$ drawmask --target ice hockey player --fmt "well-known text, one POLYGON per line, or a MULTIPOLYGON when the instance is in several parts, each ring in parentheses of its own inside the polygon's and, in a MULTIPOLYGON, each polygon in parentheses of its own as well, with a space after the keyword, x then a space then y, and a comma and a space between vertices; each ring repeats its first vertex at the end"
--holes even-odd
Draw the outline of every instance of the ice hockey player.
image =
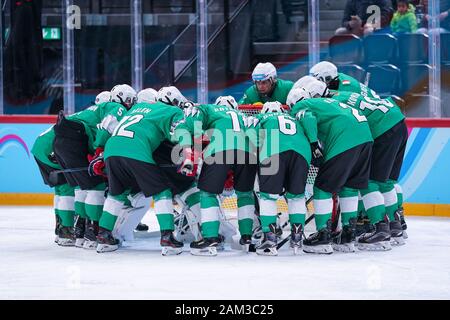
POLYGON ((361 190, 364 206, 371 223, 376 227, 373 233, 363 235, 357 242, 360 249, 384 250, 383 230, 387 229, 385 225, 385 215, 388 215, 391 240, 391 245, 404 245, 403 235, 402 218, 400 211, 401 204, 399 204, 395 187, 399 176, 408 137, 408 133, 403 114, 398 106, 387 100, 365 97, 357 93, 338 91, 331 94, 332 98, 348 105, 356 109, 367 118, 374 142, 372 150, 372 156, 369 185, 369 189, 361 190))
POLYGON ((355 231, 358 203, 358 190, 368 188, 371 150, 373 141, 367 119, 356 110, 343 103, 330 99, 320 98, 321 95, 314 96, 304 88, 296 88, 290 92, 287 102, 291 110, 291 115, 300 120, 305 129, 309 141, 316 142, 313 146, 312 155, 323 155, 324 160, 315 179, 313 199, 317 232, 313 234, 303 241, 303 250, 308 253, 322 253, 329 254, 333 252, 333 248, 339 251, 354 252, 355 231), (332 246, 331 219, 333 204, 332 193, 338 194, 341 211, 342 233, 336 234, 332 246), (323 143, 324 148, 322 151, 318 141, 323 143))
MULTIPOLYGON (((120 123, 107 143, 105 150, 105 157, 107 173, 109 184, 109 191, 100 222, 97 251, 98 253, 117 250, 119 246, 119 239, 122 235, 126 235, 139 222, 150 207, 151 198, 153 198, 156 215, 160 226, 162 255, 180 254, 184 245, 173 236, 174 226, 173 205, 172 201, 173 193, 169 185, 167 176, 156 164, 153 154, 165 140, 171 140, 174 126, 183 119, 183 113, 179 106, 188 100, 174 87, 162 87, 158 93, 158 102, 151 104, 145 102, 134 105, 120 123)), ((195 202, 189 196, 193 194, 191 186, 194 178, 189 178, 182 183, 188 187, 183 190, 186 202, 192 207, 198 204, 199 199, 195 202)))
POLYGON ((246 90, 243 97, 239 101, 239 105, 246 104, 251 104, 277 101, 285 105, 287 96, 293 85, 292 81, 277 79, 277 71, 275 67, 272 63, 266 62, 268 63, 258 63, 252 73, 252 79, 255 84, 246 90))
POLYGON ((54 209, 56 221, 55 232, 56 237, 55 242, 61 246, 74 246, 75 242, 73 235, 74 216, 75 212, 74 203, 74 188, 68 184, 63 174, 56 174, 57 180, 50 179, 50 173, 62 169, 55 158, 53 150, 53 143, 55 135, 53 126, 41 133, 34 143, 31 152, 33 154, 40 171, 45 184, 54 189, 54 209))
POLYGON ((343 73, 338 73, 338 69, 333 63, 326 61, 322 61, 313 66, 310 70, 310 75, 314 77, 318 80, 326 83, 329 90, 346 91, 355 92, 367 97, 380 99, 376 92, 354 78, 350 76, 343 73))
POLYGON ((186 137, 179 142, 183 149, 183 159, 180 170, 185 174, 193 174, 195 170, 191 135, 198 139, 204 132, 211 141, 203 153, 204 159, 199 178, 198 185, 200 192, 202 240, 192 242, 190 247, 192 255, 217 255, 217 247, 220 241, 219 236, 220 223, 219 218, 219 206, 218 195, 223 192, 225 182, 229 171, 232 170, 234 175, 234 186, 237 196, 239 229, 241 236, 239 243, 244 246, 250 246, 255 206, 253 192, 257 167, 255 156, 249 153, 249 147, 248 140, 245 134, 244 115, 237 110, 237 103, 232 96, 218 97, 215 104, 204 104, 190 107, 185 109, 185 120, 179 123, 175 131, 178 137, 186 137))
POLYGON ((104 145, 117 124, 127 111, 136 101, 136 93, 133 88, 125 84, 115 86, 111 91, 109 100, 98 105, 92 106, 87 109, 66 117, 60 113, 55 129, 55 135, 54 150, 57 160, 64 169, 89 167, 90 170, 69 173, 65 174, 69 184, 79 187, 75 191, 75 209, 78 216, 75 226, 76 246, 82 247, 86 249, 96 249, 96 237, 98 230, 98 223, 103 209, 106 185, 104 175, 94 175, 93 172, 101 173, 103 169, 101 161, 104 145))
MULTIPOLYGON (((54 125, 40 135, 36 140, 33 146, 32 151, 37 162, 45 183, 51 187, 55 187, 55 193, 54 204, 57 226, 54 231, 57 235, 55 242, 63 246, 71 246, 76 245, 73 228, 74 222, 74 214, 77 210, 83 216, 76 215, 76 221, 84 230, 85 214, 84 205, 83 207, 75 201, 74 187, 68 184, 67 180, 63 174, 55 174, 53 179, 50 178, 50 172, 62 169, 56 158, 53 148, 53 144, 55 139, 54 125)), ((95 104, 101 104, 110 100, 110 92, 104 91, 97 95, 95 99, 95 104)))
POLYGON ((259 156, 258 165, 260 218, 264 237, 262 243, 256 247, 256 253, 262 255, 277 255, 277 237, 275 233, 277 214, 277 206, 276 202, 279 196, 284 192, 287 200, 291 232, 290 245, 295 255, 301 246, 305 222, 306 207, 304 194, 309 165, 311 158, 311 151, 310 144, 305 135, 303 128, 295 118, 284 112, 282 105, 278 102, 266 102, 263 106, 261 113, 254 119, 247 120, 247 133, 253 145, 258 147, 259 156))

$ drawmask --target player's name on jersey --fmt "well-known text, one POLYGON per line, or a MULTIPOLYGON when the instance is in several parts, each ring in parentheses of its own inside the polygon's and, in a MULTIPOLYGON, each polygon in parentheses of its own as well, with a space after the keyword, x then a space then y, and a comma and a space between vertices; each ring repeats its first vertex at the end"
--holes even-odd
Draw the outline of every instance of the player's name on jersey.
POLYGON ((137 108, 132 110, 131 109, 131 113, 148 113, 152 111, 152 109, 150 108, 137 108))

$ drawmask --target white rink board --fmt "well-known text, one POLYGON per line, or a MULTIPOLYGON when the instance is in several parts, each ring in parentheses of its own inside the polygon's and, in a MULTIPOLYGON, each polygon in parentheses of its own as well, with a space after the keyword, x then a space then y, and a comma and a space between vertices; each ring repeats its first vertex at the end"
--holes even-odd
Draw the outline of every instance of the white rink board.
MULTIPOLYGON (((54 217, 51 207, 0 207, 0 299, 450 299, 450 218, 407 217, 409 238, 406 246, 394 248, 391 252, 357 252, 353 254, 335 253, 329 256, 307 255, 292 256, 290 250, 282 249, 279 257, 262 257, 229 249, 215 257, 197 257, 189 255, 187 243, 184 251, 180 256, 161 257, 157 238, 140 238, 122 250, 107 254, 99 254, 81 249, 59 247, 53 243, 53 231, 54 217)), ((143 219, 154 229, 156 221, 150 214, 143 219)))

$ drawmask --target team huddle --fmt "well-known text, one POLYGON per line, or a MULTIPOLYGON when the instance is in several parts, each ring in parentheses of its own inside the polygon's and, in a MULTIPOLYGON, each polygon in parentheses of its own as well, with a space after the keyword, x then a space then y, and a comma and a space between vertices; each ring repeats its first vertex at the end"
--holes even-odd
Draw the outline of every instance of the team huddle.
POLYGON ((405 119, 400 109, 391 98, 382 99, 372 90, 348 75, 339 72, 333 63, 323 61, 312 67, 309 75, 302 77, 295 83, 277 78, 276 68, 270 63, 258 63, 252 74, 253 84, 238 102, 231 96, 219 96, 214 104, 198 104, 187 100, 175 86, 164 87, 157 91, 150 88, 137 92, 126 84, 116 86, 98 95, 93 106, 72 115, 58 114, 57 123, 38 137, 32 150, 45 183, 54 188, 55 232, 57 245, 94 249, 100 253, 118 250, 122 242, 132 240, 136 230, 146 230, 146 226, 140 223, 153 201, 161 235, 160 243, 163 255, 181 254, 184 244, 174 232, 176 225, 175 202, 181 205, 194 240, 189 244, 192 255, 217 255, 225 242, 223 217, 220 201, 225 186, 233 188, 237 199, 239 245, 247 250, 252 244, 259 255, 277 255, 281 235, 276 201, 282 196, 286 200, 290 229, 289 244, 295 254, 302 250, 307 253, 331 254, 335 251, 353 252, 357 249, 380 251, 390 250, 392 245, 403 245, 407 236, 402 204, 402 192, 398 182, 408 135, 405 119), (312 200, 316 231, 306 238, 305 229, 308 200, 304 191, 311 166, 319 169, 314 181, 312 200), (255 115, 244 114, 239 105, 262 104, 261 112, 255 115), (262 238, 255 239, 255 227, 262 229, 262 238))

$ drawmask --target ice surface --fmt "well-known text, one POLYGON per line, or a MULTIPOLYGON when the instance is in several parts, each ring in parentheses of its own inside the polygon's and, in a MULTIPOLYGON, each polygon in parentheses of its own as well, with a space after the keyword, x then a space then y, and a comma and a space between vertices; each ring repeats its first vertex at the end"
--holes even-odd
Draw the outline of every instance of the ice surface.
MULTIPOLYGON (((189 255, 188 243, 180 256, 161 257, 158 238, 140 237, 117 252, 102 254, 72 247, 60 247, 55 244, 53 231, 54 217, 51 207, 0 207, 0 299, 432 299, 450 299, 450 218, 407 217, 409 238, 405 246, 393 248, 391 252, 357 252, 353 254, 335 253, 329 256, 306 255, 293 256, 290 250, 282 249, 278 257, 264 257, 229 249, 215 257, 198 257, 189 255)), ((143 220, 156 229, 156 219, 149 213, 143 220)))

